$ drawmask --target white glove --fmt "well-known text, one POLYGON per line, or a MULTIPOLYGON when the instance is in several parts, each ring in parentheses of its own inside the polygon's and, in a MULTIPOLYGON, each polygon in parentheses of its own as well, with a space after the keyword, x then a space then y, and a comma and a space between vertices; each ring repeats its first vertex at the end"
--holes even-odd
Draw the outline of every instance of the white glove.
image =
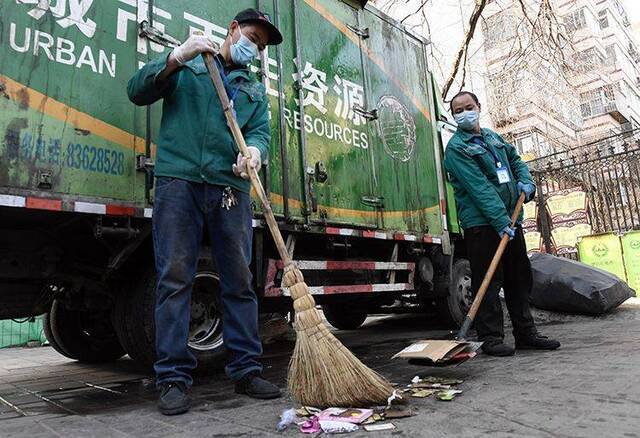
POLYGON ((187 62, 193 59, 202 53, 207 52, 215 55, 219 52, 219 47, 212 39, 203 35, 199 35, 193 34, 184 43, 173 50, 172 54, 177 63, 182 66, 187 62))
POLYGON ((241 153, 238 154, 237 161, 232 167, 234 174, 244 179, 250 179, 247 168, 247 164, 252 168, 256 170, 256 173, 260 171, 262 162, 261 158, 261 154, 259 149, 255 147, 249 146, 248 149, 251 155, 251 158, 247 160, 241 153))

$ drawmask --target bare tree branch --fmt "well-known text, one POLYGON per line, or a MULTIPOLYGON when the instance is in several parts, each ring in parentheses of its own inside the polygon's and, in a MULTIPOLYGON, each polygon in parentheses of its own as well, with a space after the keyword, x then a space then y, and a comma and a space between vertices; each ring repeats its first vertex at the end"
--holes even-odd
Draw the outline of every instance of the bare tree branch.
POLYGON ((420 12, 425 6, 428 2, 430 0, 423 0, 418 8, 418 9, 411 13, 410 13, 400 20, 400 23, 404 23, 408 18, 412 17, 420 12))
POLYGON ((450 74, 442 90, 442 95, 445 100, 448 93, 458 73, 460 66, 460 64, 468 49, 469 44, 475 33, 476 26, 487 3, 487 0, 476 0, 476 4, 469 20, 469 27, 467 32, 459 49, 450 74))

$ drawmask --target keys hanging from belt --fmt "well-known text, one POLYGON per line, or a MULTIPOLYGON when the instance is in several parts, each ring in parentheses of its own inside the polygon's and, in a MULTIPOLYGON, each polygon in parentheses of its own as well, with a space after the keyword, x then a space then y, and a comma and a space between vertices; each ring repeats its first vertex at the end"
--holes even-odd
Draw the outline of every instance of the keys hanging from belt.
POLYGON ((223 209, 229 210, 233 207, 234 207, 238 204, 237 199, 233 191, 230 187, 226 187, 223 192, 221 205, 223 209))

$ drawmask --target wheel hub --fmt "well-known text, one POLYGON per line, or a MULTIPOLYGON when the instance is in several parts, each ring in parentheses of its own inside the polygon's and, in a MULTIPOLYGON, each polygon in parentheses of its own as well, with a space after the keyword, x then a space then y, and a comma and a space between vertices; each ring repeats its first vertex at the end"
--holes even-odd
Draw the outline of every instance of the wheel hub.
POLYGON ((460 278, 458 282, 457 287, 462 304, 464 309, 468 309, 471 305, 473 301, 473 292, 471 284, 471 278, 469 275, 465 275, 460 278))
POLYGON ((215 349, 219 347, 223 344, 222 330, 221 307, 218 302, 219 292, 219 277, 215 272, 197 272, 194 282, 191 307, 191 313, 188 345, 193 349, 202 351, 215 349))

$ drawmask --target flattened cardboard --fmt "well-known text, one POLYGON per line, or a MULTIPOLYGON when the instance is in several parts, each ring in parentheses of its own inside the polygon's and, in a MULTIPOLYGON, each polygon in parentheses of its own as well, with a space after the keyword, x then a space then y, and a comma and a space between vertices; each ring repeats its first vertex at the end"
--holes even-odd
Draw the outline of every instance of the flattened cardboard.
POLYGON ((468 343, 462 342, 443 340, 428 340, 423 341, 419 341, 407 347, 392 357, 395 358, 403 358, 410 359, 414 358, 423 359, 429 359, 435 362, 444 358, 452 352, 458 353, 463 350, 468 343))
POLYGON ((417 359, 425 359, 434 363, 457 362, 462 362, 475 356, 474 352, 480 347, 481 343, 464 341, 436 340, 422 340, 412 344, 393 356, 392 358, 417 359))

